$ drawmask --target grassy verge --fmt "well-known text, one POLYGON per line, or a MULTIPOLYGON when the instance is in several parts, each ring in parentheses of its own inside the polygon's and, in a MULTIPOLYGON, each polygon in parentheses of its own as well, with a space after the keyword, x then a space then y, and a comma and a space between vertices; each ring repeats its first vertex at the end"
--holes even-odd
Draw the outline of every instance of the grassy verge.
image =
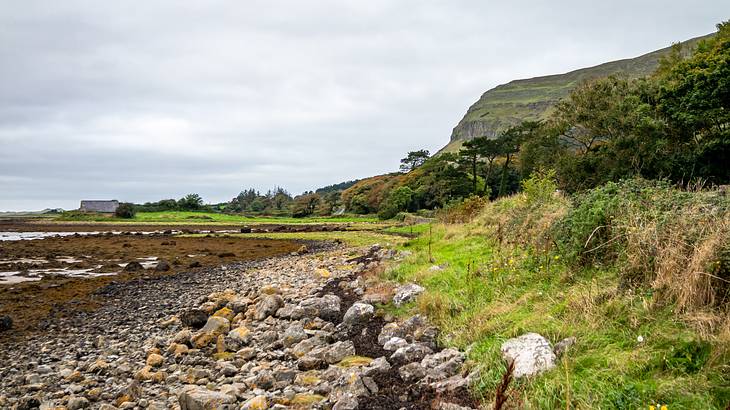
POLYGON ((171 212, 141 212, 136 214, 134 218, 125 219, 104 215, 79 213, 75 212, 62 214, 55 220, 62 221, 103 222, 107 223, 140 224, 150 223, 159 224, 285 224, 359 223, 368 223, 377 222, 378 218, 374 216, 344 215, 345 216, 299 218, 257 216, 251 217, 242 215, 202 212, 169 211, 171 212))
MULTIPOLYGON (((670 210, 661 209, 661 199, 671 199, 673 210, 683 214, 687 236, 671 236, 676 249, 690 244, 688 261, 694 260, 693 248, 708 253, 718 234, 728 243, 725 230, 693 232, 689 226, 701 226, 708 214, 693 213, 698 203, 712 203, 699 194, 682 194, 668 190, 647 191, 655 203, 630 199, 644 208, 634 211, 619 203, 617 216, 596 223, 611 225, 613 232, 597 245, 591 245, 595 231, 588 241, 588 250, 610 241, 601 257, 569 245, 581 236, 565 227, 593 231, 582 217, 601 214, 594 208, 581 211, 580 206, 552 196, 550 189, 536 191, 493 203, 473 222, 455 225, 435 224, 430 231, 422 228, 420 236, 402 245, 414 254, 383 273, 388 280, 419 282, 428 291, 403 314, 417 312, 428 315, 442 330, 442 343, 468 350, 470 359, 482 369, 482 378, 475 391, 488 402, 505 369, 499 350, 503 340, 529 332, 538 332, 553 342, 574 336, 578 341, 552 371, 514 384, 510 404, 517 408, 542 409, 548 408, 633 409, 665 404, 670 409, 725 409, 730 401, 730 327, 726 299, 692 298, 658 279, 665 277, 681 278, 679 267, 670 275, 668 267, 648 255, 642 264, 645 278, 635 279, 639 263, 634 255, 643 251, 666 259, 663 235, 676 229, 670 210), (633 228, 626 217, 639 222, 651 235, 640 232, 614 240, 620 229, 633 228), (649 236, 658 243, 647 243, 649 236), (677 197, 690 198, 684 203, 677 197), (687 304, 687 300, 702 302, 687 304)), ((724 279, 725 271, 702 264, 705 273, 724 279)), ((723 293, 722 280, 710 282, 716 295, 723 293)), ((708 220, 718 225, 727 216, 715 215, 708 220)), ((686 292, 707 292, 706 287, 696 286, 686 292)), ((683 281, 693 283, 689 272, 683 281)), ((718 267, 726 261, 716 260, 718 267)))

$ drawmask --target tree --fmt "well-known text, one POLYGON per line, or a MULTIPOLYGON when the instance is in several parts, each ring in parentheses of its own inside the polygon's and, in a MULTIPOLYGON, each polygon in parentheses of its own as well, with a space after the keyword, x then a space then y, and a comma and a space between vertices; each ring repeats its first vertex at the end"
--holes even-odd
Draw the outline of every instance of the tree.
POLYGON ((230 201, 230 209, 239 212, 250 211, 253 203, 257 200, 260 196, 259 192, 252 188, 241 191, 235 198, 230 201))
POLYGON ((340 205, 341 191, 330 191, 326 192, 322 192, 318 193, 322 199, 319 206, 315 212, 319 215, 331 215, 340 205))
POLYGON ((484 137, 480 137, 469 141, 466 141, 459 152, 459 162, 469 167, 472 178, 473 194, 477 195, 477 166, 481 156, 480 147, 480 140, 484 137))
POLYGON ((443 153, 431 158, 415 171, 409 174, 402 184, 407 185, 414 191, 413 207, 417 209, 433 209, 443 207, 449 203, 469 196, 471 192, 471 183, 469 177, 458 164, 458 155, 453 153, 443 153))
POLYGON ((727 160, 730 156, 730 21, 718 24, 718 33, 713 37, 699 44, 693 56, 683 60, 675 59, 658 74, 659 90, 657 98, 659 110, 671 127, 670 141, 674 152, 674 163, 683 165, 672 169, 684 169, 684 175, 676 175, 675 178, 689 179, 697 177, 709 179, 713 182, 720 184, 730 182, 730 169, 727 165, 727 160))
POLYGON ((428 150, 410 151, 405 158, 401 159, 401 164, 400 168, 402 172, 409 172, 413 170, 422 165, 429 158, 430 154, 428 150))
POLYGON ((115 216, 119 218, 130 219, 134 217, 136 213, 133 204, 129 203, 120 203, 115 212, 115 216))
POLYGON ((502 153, 501 142, 497 140, 486 137, 478 137, 466 142, 459 153, 460 157, 460 163, 468 165, 472 176, 472 190, 473 194, 478 195, 477 188, 477 182, 480 168, 483 172, 484 184, 484 188, 481 194, 487 194, 491 196, 491 188, 488 182, 490 178, 494 162, 502 153))
POLYGON ((268 206, 267 202, 265 197, 261 196, 257 196, 250 204, 249 206, 249 210, 253 212, 262 212, 266 210, 268 206))
POLYGON ((540 127, 540 122, 526 121, 521 124, 508 128, 498 139, 499 154, 505 157, 500 181, 499 196, 504 196, 507 191, 507 184, 509 168, 513 155, 517 153, 522 142, 534 135, 540 127))
POLYGON ((295 198, 292 204, 292 215, 297 218, 308 216, 312 215, 317 208, 321 201, 320 195, 310 192, 305 192, 305 193, 295 198))
POLYGON ((595 147, 599 143, 614 140, 624 133, 630 126, 629 118, 635 103, 625 100, 632 92, 631 82, 614 76, 609 77, 592 80, 583 83, 573 90, 567 98, 556 105, 556 122, 562 125, 565 139, 576 147, 580 153, 585 154, 595 147))
POLYGON ((179 200, 178 201, 178 207, 182 210, 190 211, 194 210, 198 210, 202 208, 203 204, 203 199, 198 194, 189 194, 179 200))
POLYGON ((402 186, 392 190, 387 198, 381 206, 381 208, 378 213, 379 219, 390 219, 396 216, 399 212, 408 210, 415 192, 412 189, 406 186, 402 186))
POLYGON ((286 209, 290 205, 293 200, 292 196, 284 189, 280 187, 274 187, 273 191, 269 191, 267 195, 270 199, 271 206, 275 209, 279 211, 286 209))
POLYGON ((546 170, 558 168, 557 164, 566 156, 570 156, 572 153, 560 139, 561 131, 552 126, 548 123, 543 125, 531 138, 527 139, 521 144, 519 154, 519 171, 521 175, 528 176, 541 170, 546 170))
POLYGON ((489 184, 494 162, 501 154, 500 142, 494 139, 489 139, 485 138, 483 141, 479 142, 479 149, 481 157, 485 159, 487 163, 484 169, 484 181, 485 181, 483 194, 491 197, 492 193, 492 188, 489 184))
POLYGON ((358 214, 368 214, 371 210, 368 203, 367 198, 364 193, 360 193, 355 195, 351 198, 348 210, 353 213, 358 214))

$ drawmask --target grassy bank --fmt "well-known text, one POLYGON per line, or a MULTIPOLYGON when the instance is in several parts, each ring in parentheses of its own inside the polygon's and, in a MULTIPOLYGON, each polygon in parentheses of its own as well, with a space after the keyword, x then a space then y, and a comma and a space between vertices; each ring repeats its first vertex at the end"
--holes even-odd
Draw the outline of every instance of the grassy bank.
POLYGON ((402 263, 393 266, 383 274, 389 280, 418 282, 428 289, 418 302, 399 313, 425 313, 443 329, 443 343, 469 350, 469 356, 483 373, 475 392, 489 401, 506 368, 498 352, 503 341, 527 332, 538 332, 553 342, 575 336, 578 343, 560 359, 557 368, 531 379, 513 383, 510 404, 516 408, 636 409, 664 403, 670 409, 725 409, 730 401, 730 324, 728 317, 728 269, 730 258, 730 206, 727 196, 711 192, 686 193, 666 186, 639 182, 608 185, 571 200, 556 195, 549 181, 535 179, 528 181, 523 194, 488 204, 472 221, 459 224, 436 224, 402 246, 414 253, 402 263))
POLYGON ((374 216, 347 215, 328 217, 309 217, 303 218, 260 216, 248 216, 237 214, 229 214, 206 212, 166 211, 164 212, 139 212, 132 218, 127 219, 115 217, 108 215, 90 213, 68 212, 60 215, 56 220, 61 221, 106 222, 113 223, 142 224, 146 223, 165 224, 271 224, 303 224, 324 223, 377 222, 378 218, 374 216))

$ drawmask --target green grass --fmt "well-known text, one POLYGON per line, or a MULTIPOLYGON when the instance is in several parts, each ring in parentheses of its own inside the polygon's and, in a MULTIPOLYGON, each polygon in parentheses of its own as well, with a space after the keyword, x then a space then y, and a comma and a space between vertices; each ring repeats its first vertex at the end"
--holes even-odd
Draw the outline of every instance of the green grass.
POLYGON ((428 290, 410 309, 400 310, 402 314, 425 313, 442 329, 442 343, 464 349, 470 346, 470 357, 482 370, 482 378, 476 389, 488 402, 505 369, 499 351, 502 341, 528 332, 540 333, 554 343, 566 337, 577 336, 578 343, 559 363, 558 367, 535 378, 513 384, 523 408, 534 409, 567 408, 596 409, 648 409, 649 405, 666 404, 669 409, 724 409, 730 400, 730 377, 726 374, 727 364, 718 354, 727 348, 702 338, 673 312, 672 305, 652 303, 651 292, 627 292, 619 289, 619 273, 609 269, 573 270, 553 255, 537 255, 525 248, 497 244, 492 238, 472 227, 434 225, 431 240, 427 232, 402 245, 414 253, 404 262, 393 266, 384 274, 387 279, 399 281, 416 281, 428 290), (443 266, 443 270, 433 271, 428 268, 435 264, 443 266), (429 240, 433 260, 429 260, 429 240), (636 341, 641 334, 643 343, 636 341))
POLYGON ((252 217, 241 215, 204 212, 169 211, 165 212, 139 212, 133 219, 124 219, 97 214, 67 213, 60 216, 55 220, 62 221, 101 222, 135 224, 178 224, 182 223, 189 224, 280 224, 345 223, 367 223, 378 222, 378 218, 374 216, 349 215, 329 217, 313 217, 303 218, 258 216, 252 217))
POLYGON ((397 234, 412 236, 416 236, 428 232, 430 224, 423 223, 423 224, 410 225, 402 226, 392 226, 382 229, 382 232, 397 234))

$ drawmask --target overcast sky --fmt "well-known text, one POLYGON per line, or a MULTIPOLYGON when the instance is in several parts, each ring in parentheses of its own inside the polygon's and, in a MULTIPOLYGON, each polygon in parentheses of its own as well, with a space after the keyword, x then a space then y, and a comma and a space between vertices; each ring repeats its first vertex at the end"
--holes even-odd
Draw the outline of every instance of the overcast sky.
POLYGON ((0 210, 40 209, 48 207, 76 208, 80 199, 112 199, 141 202, 199 192, 207 202, 226 201, 248 186, 263 190, 279 185, 295 193, 338 182, 394 171, 405 151, 425 148, 434 152, 447 143, 452 129, 483 91, 514 79, 558 73, 621 58, 633 57, 682 40, 712 32, 715 24, 730 17, 728 0, 662 1, 384 1, 272 1, 72 1, 1 1, 0 6, 0 210))

